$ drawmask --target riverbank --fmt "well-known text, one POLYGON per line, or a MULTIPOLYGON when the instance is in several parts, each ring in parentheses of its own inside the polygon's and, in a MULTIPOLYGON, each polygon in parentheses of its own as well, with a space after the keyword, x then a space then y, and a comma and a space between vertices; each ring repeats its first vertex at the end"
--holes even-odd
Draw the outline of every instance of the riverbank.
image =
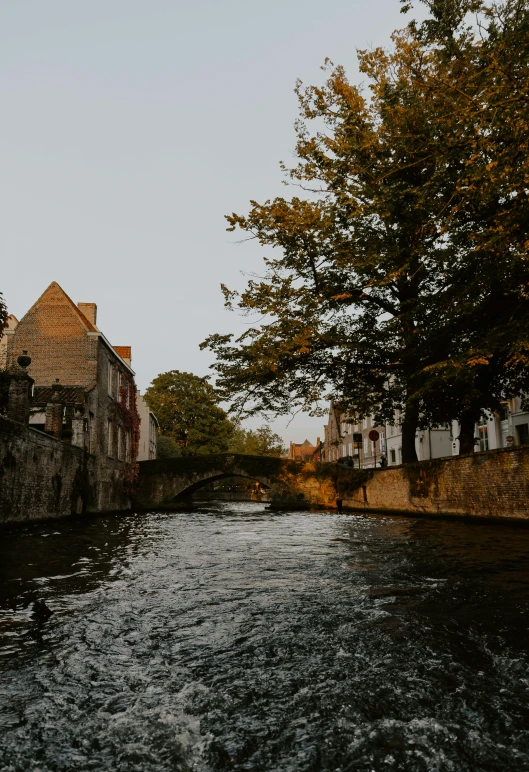
POLYGON ((352 511, 391 513, 395 514, 450 517, 525 522, 529 523, 529 446, 489 451, 465 456, 456 456, 378 470, 365 470, 368 474, 366 481, 354 490, 344 489, 340 492, 343 506, 352 511))

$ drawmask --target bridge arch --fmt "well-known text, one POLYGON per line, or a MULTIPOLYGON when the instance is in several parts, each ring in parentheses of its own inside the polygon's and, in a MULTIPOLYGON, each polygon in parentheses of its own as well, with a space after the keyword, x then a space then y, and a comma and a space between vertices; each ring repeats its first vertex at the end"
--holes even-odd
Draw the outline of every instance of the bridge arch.
POLYGON ((184 499, 210 482, 229 477, 240 477, 257 481, 279 495, 285 491, 287 486, 283 479, 284 459, 271 457, 249 456, 238 454, 216 454, 204 456, 193 456, 140 462, 139 483, 134 502, 136 508, 147 509, 154 507, 170 506, 175 500, 184 499))
POLYGON ((139 480, 132 506, 139 510, 148 510, 159 507, 170 508, 176 498, 190 495, 207 483, 226 477, 245 477, 258 482, 271 489, 273 500, 289 505, 325 508, 336 506, 336 500, 344 498, 345 487, 358 487, 358 480, 353 479, 358 475, 358 471, 341 468, 334 464, 315 462, 298 462, 275 457, 253 456, 238 454, 216 454, 145 461, 139 463, 139 480))
MULTIPOLYGON (((226 473, 207 475, 201 477, 177 492, 171 501, 175 503, 179 501, 185 501, 195 493, 210 483, 216 482, 220 480, 234 478, 251 480, 258 482, 270 491, 281 493, 277 484, 269 480, 262 475, 258 477, 254 475, 245 474, 235 471, 232 473, 226 473)), ((170 504, 166 499, 162 504, 170 504)), ((176 487, 180 488, 180 483, 176 487)))

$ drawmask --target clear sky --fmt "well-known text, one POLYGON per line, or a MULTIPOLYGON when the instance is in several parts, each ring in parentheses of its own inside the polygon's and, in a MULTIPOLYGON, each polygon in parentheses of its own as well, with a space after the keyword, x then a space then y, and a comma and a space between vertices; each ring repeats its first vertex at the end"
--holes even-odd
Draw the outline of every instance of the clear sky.
MULTIPOLYGON (((11 312, 20 318, 53 279, 76 301, 97 302, 99 327, 113 344, 132 345, 133 364, 141 391, 158 373, 177 368, 205 375, 212 360, 209 352, 199 352, 198 345, 210 332, 239 332, 246 323, 224 309, 219 284, 242 288, 246 271, 258 270, 264 250, 253 244, 237 244, 238 237, 225 231, 224 213, 247 211, 249 199, 261 200, 285 193, 278 162, 291 160, 297 104, 293 90, 297 76, 307 83, 321 82, 324 57, 344 65, 357 83, 356 49, 388 44, 391 31, 406 24, 397 0, 208 0, 4 0, 0 5, 0 79, 3 118, 0 124, 1 289, 11 312)), ((286 440, 302 441, 322 433, 322 420, 299 416, 288 427, 286 418, 273 424, 286 440)))

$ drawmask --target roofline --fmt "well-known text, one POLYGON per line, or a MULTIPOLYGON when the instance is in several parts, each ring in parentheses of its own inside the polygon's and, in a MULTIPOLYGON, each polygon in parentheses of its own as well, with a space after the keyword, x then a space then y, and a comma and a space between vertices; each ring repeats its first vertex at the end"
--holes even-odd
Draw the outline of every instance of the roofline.
POLYGON ((122 358, 115 350, 108 340, 101 331, 92 332, 87 332, 87 336, 94 337, 99 337, 130 373, 135 377, 135 372, 122 358))

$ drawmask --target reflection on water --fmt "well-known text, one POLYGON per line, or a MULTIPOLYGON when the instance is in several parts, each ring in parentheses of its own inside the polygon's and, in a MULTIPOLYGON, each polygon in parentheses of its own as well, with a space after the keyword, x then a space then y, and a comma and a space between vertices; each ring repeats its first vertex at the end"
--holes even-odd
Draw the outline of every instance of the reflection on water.
POLYGON ((191 513, 109 517, 41 525, 1 535, 0 558, 0 769, 10 771, 131 770, 415 770, 494 770, 529 769, 529 671, 527 655, 529 580, 529 531, 484 524, 313 513, 268 513, 260 504, 210 503, 191 513), (30 604, 42 598, 54 613, 45 623, 34 619, 30 604))

